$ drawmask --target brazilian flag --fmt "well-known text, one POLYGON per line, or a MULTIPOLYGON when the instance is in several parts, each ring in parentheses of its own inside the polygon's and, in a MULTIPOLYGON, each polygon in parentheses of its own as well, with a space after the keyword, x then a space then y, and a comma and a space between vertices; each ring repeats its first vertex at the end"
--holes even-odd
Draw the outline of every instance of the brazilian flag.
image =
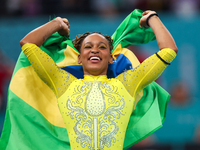
MULTIPOLYGON (((11 81, 9 86, 8 95, 7 107, 4 125, 0 141, 0 149, 3 150, 64 150, 70 149, 70 144, 67 132, 62 118, 57 105, 56 97, 49 87, 40 79, 34 71, 25 55, 21 52, 15 67, 11 81)), ((125 137, 124 148, 125 149, 140 141, 162 126, 162 124, 165 119, 166 109, 170 95, 157 84, 153 82, 145 88, 142 92, 137 95, 137 100, 138 102, 130 118, 125 137)), ((114 77, 126 70, 137 67, 140 63, 136 57, 127 47, 133 44, 144 44, 156 39, 155 36, 150 28, 147 29, 139 26, 139 20, 142 16, 142 11, 137 9, 125 18, 125 19, 116 30, 112 36, 114 46, 112 53, 115 62, 109 66, 107 75, 110 77, 114 77)), ((64 69, 78 78, 83 78, 83 73, 82 66, 78 64, 77 57, 79 53, 74 47, 69 37, 61 36, 57 33, 54 33, 51 37, 50 36, 40 48, 51 56, 59 67, 64 69)))

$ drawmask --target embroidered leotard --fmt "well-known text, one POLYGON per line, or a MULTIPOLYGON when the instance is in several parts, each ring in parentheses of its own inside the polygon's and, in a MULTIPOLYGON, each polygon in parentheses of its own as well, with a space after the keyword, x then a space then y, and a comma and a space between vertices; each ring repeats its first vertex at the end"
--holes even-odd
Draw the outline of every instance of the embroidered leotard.
MULTIPOLYGON (((58 100, 58 105, 62 116, 69 136, 71 149, 77 149, 82 150, 86 149, 95 150, 99 150, 103 149, 110 150, 114 149, 119 150, 123 149, 123 144, 126 131, 130 116, 136 104, 135 97, 144 87, 156 79, 163 71, 168 66, 155 55, 155 54, 148 58, 140 65, 136 68, 126 71, 115 78, 108 79, 106 75, 98 76, 85 75, 83 79, 78 79, 69 73, 57 67, 55 63, 50 56, 45 53, 38 47, 34 44, 28 43, 21 48, 29 60, 38 75, 54 92, 58 100)), ((158 52, 158 55, 167 62, 171 62, 175 58, 176 54, 173 50, 166 48, 158 52)))

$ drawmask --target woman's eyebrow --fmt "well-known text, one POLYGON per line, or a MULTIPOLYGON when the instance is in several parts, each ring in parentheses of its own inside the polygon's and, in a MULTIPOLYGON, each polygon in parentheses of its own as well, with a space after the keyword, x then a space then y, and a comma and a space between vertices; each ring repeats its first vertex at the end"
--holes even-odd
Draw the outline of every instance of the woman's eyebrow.
MULTIPOLYGON (((98 45, 102 44, 106 45, 106 43, 104 42, 98 42, 98 45)), ((94 44, 91 42, 88 42, 84 43, 84 45, 90 44, 94 44)))
POLYGON ((99 44, 105 44, 105 45, 107 44, 103 42, 99 42, 99 44))
POLYGON ((92 44, 92 42, 88 42, 84 43, 84 45, 88 44, 92 44))

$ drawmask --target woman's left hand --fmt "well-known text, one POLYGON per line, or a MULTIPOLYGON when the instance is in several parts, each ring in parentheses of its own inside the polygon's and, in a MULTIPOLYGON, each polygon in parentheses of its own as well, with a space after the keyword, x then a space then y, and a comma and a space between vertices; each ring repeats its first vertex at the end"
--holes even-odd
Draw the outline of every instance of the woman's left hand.
POLYGON ((139 23, 141 27, 149 28, 149 27, 146 23, 146 21, 149 16, 150 15, 156 13, 155 11, 148 10, 142 13, 142 15, 143 15, 140 19, 139 23))

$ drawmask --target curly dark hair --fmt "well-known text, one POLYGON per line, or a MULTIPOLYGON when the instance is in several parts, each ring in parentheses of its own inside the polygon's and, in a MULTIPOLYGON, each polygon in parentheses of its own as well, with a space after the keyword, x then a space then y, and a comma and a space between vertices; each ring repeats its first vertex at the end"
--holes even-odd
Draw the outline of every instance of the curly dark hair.
POLYGON ((75 39, 72 41, 75 48, 80 52, 81 46, 84 39, 89 35, 94 34, 92 33, 97 33, 103 36, 107 39, 108 43, 109 43, 110 51, 110 53, 113 48, 113 44, 112 46, 113 39, 112 41, 111 36, 102 34, 101 32, 85 32, 87 33, 77 35, 75 39))

